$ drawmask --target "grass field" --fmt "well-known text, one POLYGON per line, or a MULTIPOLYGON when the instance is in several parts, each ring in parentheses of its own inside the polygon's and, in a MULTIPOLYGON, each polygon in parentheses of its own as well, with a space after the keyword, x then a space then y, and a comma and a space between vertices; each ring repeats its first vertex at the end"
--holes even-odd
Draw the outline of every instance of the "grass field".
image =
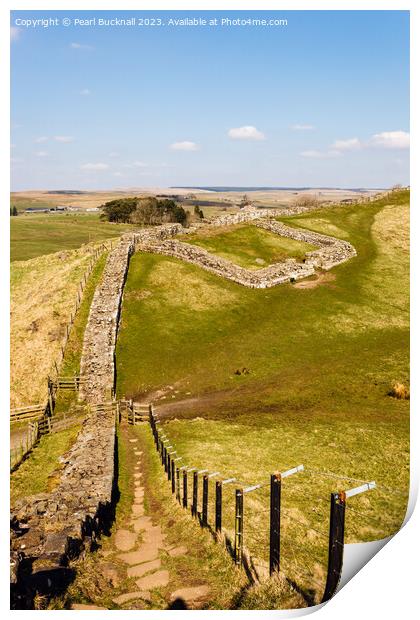
MULTIPOLYGON (((289 284, 266 290, 250 290, 207 273, 197 267, 167 257, 137 254, 132 258, 123 302, 122 323, 117 349, 118 393, 127 397, 153 399, 162 416, 169 418, 164 429, 188 465, 212 469, 249 483, 267 481, 270 472, 304 463, 308 471, 285 482, 283 528, 291 535, 284 537, 284 560, 287 571, 293 574, 293 557, 303 566, 303 549, 290 547, 290 541, 302 540, 313 561, 306 570, 322 584, 325 574, 329 492, 358 485, 345 477, 377 481, 379 489, 352 499, 347 519, 346 542, 378 539, 397 530, 405 514, 409 472, 409 402, 387 396, 393 382, 408 383, 409 193, 394 192, 389 198, 361 205, 325 209, 282 221, 349 240, 357 249, 358 256, 341 265, 307 287, 289 284), (315 473, 321 470, 335 472, 332 478, 315 473), (235 372, 247 367, 249 374, 235 372)), ((266 492, 247 497, 248 525, 266 533, 262 509, 267 507, 266 492)), ((247 539, 252 551, 261 550, 261 541, 252 542, 250 532, 247 539)), ((311 584, 302 576, 294 575, 308 590, 311 584)))
MULTIPOLYGON (((11 406, 16 407, 43 402, 47 395, 47 376, 55 359, 58 355, 65 328, 70 314, 74 309, 77 291, 83 275, 87 268, 93 248, 88 246, 75 250, 61 252, 24 261, 13 262, 11 269, 11 406)), ((72 351, 73 335, 69 343, 69 355, 72 351)), ((86 309, 82 303, 81 319, 86 309)), ((90 291, 85 289, 87 299, 90 291)), ((76 322, 76 331, 78 323, 79 318, 76 322)), ((79 332, 79 341, 82 336, 79 332)))
POLYGON ((248 225, 231 226, 228 230, 221 228, 210 228, 193 235, 186 235, 181 239, 205 249, 248 269, 258 269, 273 263, 280 262, 289 257, 302 260, 307 252, 317 249, 314 245, 280 236, 265 230, 248 225))
POLYGON ((71 447, 75 440, 81 424, 77 423, 68 429, 44 436, 40 439, 39 444, 17 470, 11 474, 10 481, 11 505, 18 499, 23 498, 40 493, 47 493, 52 492, 58 481, 58 474, 62 466, 59 461, 59 457, 71 447))
POLYGON ((11 261, 25 261, 43 255, 78 248, 84 244, 101 241, 120 236, 124 231, 132 229, 133 225, 125 224, 116 224, 100 221, 98 214, 38 214, 22 215, 10 218, 11 257, 11 261))

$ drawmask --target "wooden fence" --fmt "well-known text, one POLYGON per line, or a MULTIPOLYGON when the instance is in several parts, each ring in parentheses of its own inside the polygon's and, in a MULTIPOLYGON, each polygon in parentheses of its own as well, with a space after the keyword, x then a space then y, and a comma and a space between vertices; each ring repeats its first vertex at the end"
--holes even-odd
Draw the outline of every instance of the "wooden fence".
POLYGON ((76 316, 82 302, 84 289, 97 261, 104 251, 112 250, 114 244, 114 240, 110 240, 109 242, 105 242, 95 249, 93 252, 87 268, 80 281, 76 295, 73 309, 65 326, 65 330, 63 339, 60 344, 60 349, 57 357, 53 362, 49 375, 52 377, 58 377, 60 373, 60 369, 64 359, 65 351, 72 327, 74 323, 76 316))
MULTIPOLYGON (((198 519, 201 526, 211 530, 217 540, 225 544, 237 566, 244 566, 249 577, 254 581, 258 581, 267 576, 274 577, 279 575, 282 565, 282 557, 281 522, 283 513, 289 518, 288 509, 282 507, 282 486, 285 479, 305 471, 304 465, 300 465, 283 472, 273 472, 267 481, 257 484, 247 485, 234 478, 223 478, 220 473, 179 464, 184 461, 163 431, 158 417, 150 405, 149 412, 149 420, 156 448, 173 495, 183 508, 189 510, 193 518, 198 519), (247 548, 248 537, 252 535, 245 517, 245 509, 249 496, 264 489, 269 490, 267 508, 262 511, 268 515, 267 524, 268 532, 259 532, 259 544, 263 553, 269 558, 266 574, 258 570, 258 564, 247 548), (234 534, 230 536, 223 527, 223 521, 225 517, 223 490, 229 484, 235 485, 234 494, 234 513, 229 516, 234 523, 234 534), (213 512, 210 526, 210 491, 212 491, 212 500, 211 505, 213 512), (201 506, 199 511, 198 502, 201 486, 201 506)), ((376 488, 375 482, 364 482, 360 486, 344 491, 333 492, 330 496, 329 533, 324 534, 328 556, 327 574, 325 583, 320 583, 314 574, 306 573, 306 578, 312 581, 312 586, 316 583, 322 594, 321 602, 325 602, 333 596, 337 589, 340 579, 343 565, 345 522, 345 514, 348 501, 351 497, 376 488)), ((318 531, 310 527, 309 523, 302 522, 307 534, 318 531)), ((298 574, 305 576, 306 561, 304 567, 298 567, 298 574)), ((295 539, 291 546, 296 547, 295 539)), ((256 503, 251 499, 251 505, 256 503)))
POLYGON ((21 439, 18 446, 10 450, 10 471, 15 471, 21 463, 37 444, 40 438, 44 435, 58 432, 69 428, 75 425, 79 418, 76 414, 71 415, 63 413, 51 417, 47 415, 36 421, 28 424, 26 436, 21 439))
POLYGON ((10 419, 11 423, 15 423, 36 420, 42 418, 45 412, 46 405, 45 404, 38 404, 26 407, 17 408, 11 410, 10 415, 10 419))
POLYGON ((133 400, 117 400, 119 421, 121 421, 122 417, 125 416, 128 424, 130 425, 134 425, 145 422, 149 422, 150 410, 150 406, 147 404, 134 403, 133 400))

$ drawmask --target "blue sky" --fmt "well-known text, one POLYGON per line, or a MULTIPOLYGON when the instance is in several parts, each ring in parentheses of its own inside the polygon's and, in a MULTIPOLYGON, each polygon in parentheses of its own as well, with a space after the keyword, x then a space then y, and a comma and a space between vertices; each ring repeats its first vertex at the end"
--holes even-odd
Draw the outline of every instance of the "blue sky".
POLYGON ((198 12, 14 11, 12 15, 12 120, 12 189, 110 189, 116 187, 200 185, 387 187, 396 183, 409 184, 409 16, 407 12, 287 11, 198 12), (287 19, 287 26, 169 26, 169 18, 200 17, 207 19, 247 17, 287 19), (161 18, 166 25, 153 27, 61 26, 63 17, 71 19, 150 17, 161 18), (16 25, 16 20, 36 20, 56 17, 61 25, 48 27, 16 25))

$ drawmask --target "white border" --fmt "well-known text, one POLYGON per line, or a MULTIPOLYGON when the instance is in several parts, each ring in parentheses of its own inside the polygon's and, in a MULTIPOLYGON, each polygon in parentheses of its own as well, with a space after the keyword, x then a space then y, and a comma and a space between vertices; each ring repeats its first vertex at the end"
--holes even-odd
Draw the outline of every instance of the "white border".
MULTIPOLYGON (((9 188, 9 101, 6 95, 9 79, 9 10, 206 10, 411 10, 411 110, 419 110, 418 83, 420 49, 419 10, 415 1, 371 0, 336 1, 330 0, 297 0, 285 2, 269 0, 158 1, 108 0, 48 0, 36 1, 3 0, 0 6, 0 47, 2 90, 3 95, 0 101, 2 115, 1 134, 2 147, 0 151, 2 160, 0 190, 2 194, 0 251, 2 266, 0 273, 1 309, 1 361, 0 370, 3 383, 9 372, 8 347, 8 264, 9 188)), ((419 538, 420 521, 418 508, 403 530, 342 589, 337 596, 318 612, 319 619, 350 620, 357 616, 361 618, 393 618, 410 619, 418 614, 416 596, 418 585, 415 545, 419 538)), ((9 612, 8 607, 8 572, 9 554, 7 537, 3 535, 8 531, 8 514, 5 508, 8 501, 8 450, 4 448, 1 468, 3 495, 1 516, 0 559, 2 592, 1 607, 7 614, 26 615, 34 613, 29 611, 9 612)), ((418 123, 415 115, 411 120, 412 238, 417 239, 420 219, 416 178, 418 167, 418 123)), ((411 414, 411 463, 412 489, 409 513, 413 510, 419 482, 419 428, 418 415, 411 414)), ((413 359, 411 384, 412 412, 417 411, 419 375, 417 359, 413 359)), ((8 390, 5 384, 0 392, 4 437, 8 437, 8 390)), ((420 311, 418 288, 412 280, 412 316, 416 318, 420 311)), ((284 616, 282 612, 257 611, 251 612, 211 612, 218 615, 227 613, 231 616, 246 613, 252 617, 262 614, 284 616)), ((417 320, 412 322, 411 344, 413 354, 419 347, 417 320)), ((419 252, 412 243, 412 274, 419 266, 419 252)), ((169 613, 159 611, 141 612, 136 615, 156 616, 169 613)), ((37 613, 49 616, 60 612, 48 611, 37 613)), ((189 612, 189 617, 202 614, 210 612, 189 612)), ((124 612, 110 612, 118 615, 124 612)))

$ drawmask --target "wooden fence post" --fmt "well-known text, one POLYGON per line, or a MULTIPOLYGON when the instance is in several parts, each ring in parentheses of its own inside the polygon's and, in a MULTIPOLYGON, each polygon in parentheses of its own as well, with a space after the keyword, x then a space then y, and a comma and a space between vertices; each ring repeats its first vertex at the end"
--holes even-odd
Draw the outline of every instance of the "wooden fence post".
POLYGON ((196 517, 197 515, 198 492, 198 471, 194 471, 193 474, 193 484, 192 503, 191 512, 193 517, 196 517))
POLYGON ((171 489, 173 494, 175 494, 176 487, 175 486, 175 459, 172 459, 171 474, 171 489))
POLYGON ((187 509, 188 503, 188 473, 186 469, 184 469, 183 472, 183 507, 187 509))
POLYGON ((343 562, 344 542, 345 514, 346 495, 344 491, 336 493, 332 493, 330 503, 330 519, 329 542, 328 570, 324 594, 321 603, 326 602, 334 595, 340 580, 343 562))
POLYGON ((235 563, 236 565, 240 565, 242 561, 243 547, 243 489, 236 489, 235 496, 235 563))
POLYGON ((217 533, 220 533, 222 528, 222 481, 218 480, 215 484, 215 528, 217 533))
POLYGON ((176 498, 180 503, 180 471, 179 467, 176 467, 176 498))
POLYGON ((164 445, 163 452, 163 464, 165 472, 167 472, 167 449, 164 445))
POLYGON ((207 475, 206 473, 203 477, 202 503, 202 507, 201 522, 203 526, 207 526, 208 520, 208 484, 209 480, 207 475))
POLYGON ((270 541, 269 564, 269 568, 270 576, 280 571, 280 517, 281 513, 280 509, 281 503, 281 475, 277 473, 271 475, 270 482, 270 541))
MULTIPOLYGON (((53 416, 54 410, 54 405, 52 391, 52 382, 49 376, 48 378, 48 398, 49 412, 50 416, 49 417, 53 416)), ((50 429, 50 422, 49 424, 48 423, 50 429)))
POLYGON ((167 453, 167 477, 170 482, 171 479, 171 455, 168 451, 167 453))

